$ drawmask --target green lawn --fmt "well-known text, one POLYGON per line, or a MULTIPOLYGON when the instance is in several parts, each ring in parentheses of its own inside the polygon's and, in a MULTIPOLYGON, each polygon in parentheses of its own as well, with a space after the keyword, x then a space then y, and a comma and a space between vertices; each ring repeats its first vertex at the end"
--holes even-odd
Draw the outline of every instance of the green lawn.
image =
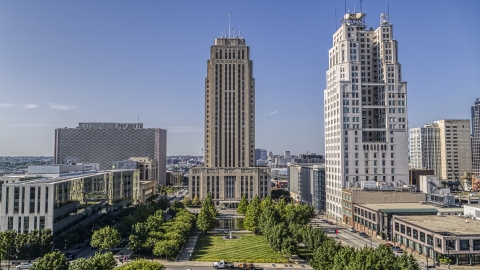
POLYGON ((202 235, 199 237, 192 255, 192 260, 199 261, 215 261, 224 260, 232 262, 246 262, 269 263, 283 263, 288 262, 288 260, 270 247, 265 237, 251 234, 233 234, 240 238, 237 240, 223 240, 221 235, 207 235, 206 236, 202 235))

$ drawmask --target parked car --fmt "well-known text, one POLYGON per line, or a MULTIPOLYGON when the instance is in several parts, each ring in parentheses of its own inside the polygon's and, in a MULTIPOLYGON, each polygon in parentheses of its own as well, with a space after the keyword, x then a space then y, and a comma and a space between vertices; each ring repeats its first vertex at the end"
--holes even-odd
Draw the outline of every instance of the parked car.
POLYGON ((401 253, 399 254, 403 253, 403 249, 402 249, 398 247, 395 249, 393 250, 397 253, 401 253))
POLYGON ((76 254, 72 253, 67 253, 66 252, 65 257, 67 261, 71 261, 75 259, 76 258, 76 254))
POLYGON ((368 237, 368 235, 366 233, 362 232, 361 232, 358 234, 362 237, 368 237))
POLYGON ((356 232, 356 230, 352 227, 351 227, 347 230, 350 232, 356 232))
POLYGON ((30 263, 26 263, 26 264, 16 266, 16 269, 29 269, 34 265, 30 263))

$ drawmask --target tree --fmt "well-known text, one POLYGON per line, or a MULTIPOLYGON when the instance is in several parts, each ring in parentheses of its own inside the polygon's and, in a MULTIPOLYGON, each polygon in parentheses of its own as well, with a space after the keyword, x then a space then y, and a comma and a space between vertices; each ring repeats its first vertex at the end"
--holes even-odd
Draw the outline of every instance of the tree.
POLYGON ((193 199, 191 204, 194 206, 197 206, 201 204, 201 203, 197 195, 195 195, 193 199))
POLYGON ((292 198, 291 199, 290 195, 289 191, 288 191, 281 189, 272 189, 271 192, 271 196, 272 200, 276 201, 277 202, 281 200, 282 198, 287 203, 291 202, 292 198))
POLYGON ((87 269, 84 270, 88 270, 93 269, 98 270, 110 270, 115 268, 116 264, 116 262, 113 256, 113 252, 109 252, 102 254, 100 252, 96 252, 94 256, 89 258, 89 259, 92 263, 93 268, 87 269))
POLYGON ((178 241, 172 240, 161 240, 157 242, 156 242, 154 247, 153 252, 155 256, 161 256, 163 255, 167 257, 167 259, 169 258, 173 259, 177 252, 179 245, 178 241))
POLYGON ((142 223, 138 223, 132 226, 132 233, 129 237, 129 241, 128 246, 131 251, 136 252, 146 248, 145 245, 146 242, 150 231, 149 227, 146 222, 142 223))
POLYGON ((205 233, 208 231, 212 230, 217 225, 218 221, 216 217, 218 213, 214 206, 212 198, 210 192, 205 199, 197 219, 197 226, 199 229, 205 233))
POLYGON ((394 269, 397 270, 408 270, 406 269, 415 270, 420 270, 420 267, 418 263, 411 253, 409 256, 405 253, 402 254, 402 255, 396 258, 396 261, 394 265, 394 269))
POLYGON ((188 207, 189 206, 192 204, 192 200, 187 196, 185 197, 184 197, 183 201, 184 205, 188 207))
POLYGON ((122 270, 136 270, 140 269, 145 270, 164 270, 165 268, 161 263, 148 261, 144 259, 138 259, 134 261, 121 266, 115 269, 122 270))
POLYGON ((267 207, 272 206, 273 206, 273 202, 271 198, 268 196, 266 197, 261 201, 260 206, 261 211, 265 210, 267 207))
POLYGON ((333 270, 345 270, 349 269, 354 270, 356 269, 349 268, 349 264, 354 260, 356 253, 356 249, 350 246, 344 246, 335 254, 334 259, 333 270))
POLYGON ((9 259, 11 256, 11 252, 14 252, 13 248, 14 248, 16 236, 17 236, 17 232, 13 230, 8 230, 6 231, 0 232, 0 252, 1 257, 0 258, 1 260, 5 259, 9 259))
POLYGON ((238 206, 237 213, 241 214, 245 214, 248 206, 249 204, 245 193, 242 197, 240 202, 238 206))
POLYGON ((281 252, 285 257, 289 257, 297 252, 297 244, 293 238, 289 237, 286 238, 282 240, 281 252))
POLYGON ((59 252, 51 252, 53 253, 48 253, 42 257, 37 261, 33 265, 30 269, 33 270, 53 270, 51 269, 60 270, 68 270, 68 263, 63 253, 59 252))
POLYGON ((260 206, 259 208, 260 202, 258 196, 255 196, 248 206, 247 209, 244 219, 244 225, 245 229, 249 230, 255 233, 256 233, 257 230, 260 213, 260 206))
POLYGON ((101 228, 93 233, 91 241, 91 246, 94 247, 98 248, 101 250, 110 250, 114 248, 116 246, 120 244, 120 242, 121 238, 119 233, 115 228, 108 226, 101 228))
POLYGON ((322 243, 322 245, 317 248, 314 253, 311 263, 312 267, 316 270, 329 270, 333 268, 335 255, 341 248, 340 243, 330 239, 328 239, 322 243))

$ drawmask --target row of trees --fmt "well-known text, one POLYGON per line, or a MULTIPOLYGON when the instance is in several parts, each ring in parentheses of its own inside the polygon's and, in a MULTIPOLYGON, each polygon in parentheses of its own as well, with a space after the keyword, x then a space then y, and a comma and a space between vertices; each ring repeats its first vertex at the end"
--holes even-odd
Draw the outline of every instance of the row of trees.
POLYGON ((310 262, 312 267, 316 270, 386 270, 419 270, 420 268, 418 263, 412 255, 408 255, 405 253, 398 257, 394 255, 392 249, 385 245, 380 245, 377 249, 366 247, 358 250, 350 246, 344 246, 330 238, 326 238, 322 243, 315 251, 313 257, 310 262))
POLYGON ((126 264, 116 268, 117 264, 111 252, 103 253, 104 254, 98 253, 88 259, 80 258, 70 263, 66 259, 63 253, 59 252, 53 252, 47 254, 38 260, 30 269, 35 270, 53 270, 51 269, 60 270, 110 270, 114 269, 121 270, 134 270, 138 269, 147 270, 164 270, 165 268, 163 265, 157 262, 152 262, 141 259, 126 264))
POLYGON ((157 256, 165 256, 168 258, 172 258, 177 255, 181 247, 185 244, 195 227, 195 216, 185 209, 182 203, 176 202, 170 206, 169 213, 174 216, 168 221, 164 218, 163 211, 160 210, 149 216, 145 222, 139 222, 133 225, 129 239, 129 249, 135 252, 143 252, 152 251, 157 256))
POLYGON ((185 198, 184 196, 183 202, 185 206, 199 206, 203 203, 199 200, 199 198, 198 196, 194 196, 194 197, 195 198, 191 199, 187 196, 185 198))
POLYGON ((13 259, 11 258, 22 259, 35 258, 43 255, 51 250, 52 246, 53 237, 51 229, 39 230, 41 231, 36 230, 26 233, 18 233, 13 230, 11 230, 0 232, 0 260, 13 259))
POLYGON ((281 198, 279 202, 275 204, 268 196, 260 202, 259 198, 255 197, 249 204, 246 200, 246 198, 242 198, 238 212, 245 212, 245 216, 243 225, 247 229, 255 233, 259 233, 265 236, 270 246, 275 250, 287 257, 298 253, 298 244, 303 243, 312 250, 318 247, 322 241, 327 238, 323 230, 309 226, 306 226, 315 213, 313 207, 305 204, 301 205, 297 205, 292 203, 287 204, 285 199, 281 198))

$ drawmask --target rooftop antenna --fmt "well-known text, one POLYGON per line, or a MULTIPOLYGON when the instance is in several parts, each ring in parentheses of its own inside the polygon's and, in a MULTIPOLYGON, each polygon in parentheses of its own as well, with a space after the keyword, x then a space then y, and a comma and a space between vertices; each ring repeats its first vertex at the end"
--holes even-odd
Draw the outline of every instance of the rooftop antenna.
POLYGON ((139 125, 139 114, 137 117, 137 122, 138 120, 137 124, 138 122, 137 127, 138 129, 139 125))
POLYGON ((362 4, 363 0, 360 0, 360 13, 364 13, 362 11, 362 4))
POLYGON ((337 9, 335 9, 335 31, 337 28, 337 17, 336 13, 337 9))
POLYGON ((228 36, 230 39, 230 24, 231 14, 229 11, 229 31, 228 36))
POLYGON ((232 35, 233 39, 235 36, 234 32, 235 28, 236 27, 232 27, 232 35))
POLYGON ((387 3, 387 14, 389 19, 390 19, 389 14, 389 3, 387 3))
POLYGON ((354 12, 352 13, 356 13, 355 2, 354 5, 354 12))

